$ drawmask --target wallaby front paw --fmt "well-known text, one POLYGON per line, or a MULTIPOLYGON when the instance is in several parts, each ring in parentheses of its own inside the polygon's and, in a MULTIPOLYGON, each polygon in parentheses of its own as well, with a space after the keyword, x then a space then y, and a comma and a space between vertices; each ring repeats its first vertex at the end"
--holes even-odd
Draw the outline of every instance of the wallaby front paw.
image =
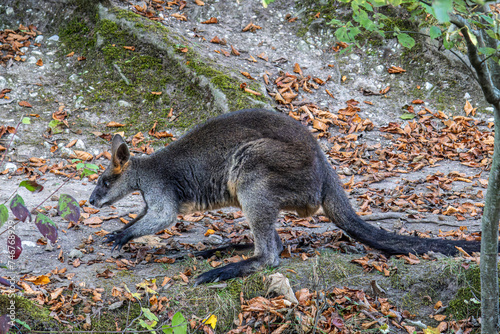
POLYGON ((111 251, 113 252, 116 248, 119 252, 124 244, 125 245, 128 241, 132 239, 132 236, 125 230, 117 230, 106 235, 104 239, 103 243, 113 242, 113 245, 111 251))

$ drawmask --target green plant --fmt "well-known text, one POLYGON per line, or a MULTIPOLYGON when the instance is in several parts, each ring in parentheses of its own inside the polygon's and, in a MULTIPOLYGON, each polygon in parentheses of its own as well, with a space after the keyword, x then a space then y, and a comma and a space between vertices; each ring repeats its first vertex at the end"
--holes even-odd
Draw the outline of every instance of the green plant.
POLYGON ((73 158, 72 163, 77 163, 76 168, 79 171, 81 171, 80 177, 82 178, 87 177, 91 175, 96 174, 99 168, 100 167, 96 165, 91 163, 86 163, 79 159, 74 159, 73 158))

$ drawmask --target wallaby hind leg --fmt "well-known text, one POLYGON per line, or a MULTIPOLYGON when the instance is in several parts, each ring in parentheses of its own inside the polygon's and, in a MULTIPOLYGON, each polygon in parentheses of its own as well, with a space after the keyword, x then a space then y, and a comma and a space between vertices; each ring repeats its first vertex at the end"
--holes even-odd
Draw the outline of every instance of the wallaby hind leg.
POLYGON ((245 201, 243 196, 239 196, 242 209, 250 224, 251 230, 254 236, 254 254, 251 258, 236 263, 232 263, 220 268, 214 269, 204 273, 196 278, 195 285, 204 283, 221 281, 236 277, 244 276, 259 270, 266 265, 274 267, 279 265, 279 256, 283 248, 283 246, 278 234, 274 227, 279 211, 278 207, 264 201, 254 202, 253 200, 245 201))

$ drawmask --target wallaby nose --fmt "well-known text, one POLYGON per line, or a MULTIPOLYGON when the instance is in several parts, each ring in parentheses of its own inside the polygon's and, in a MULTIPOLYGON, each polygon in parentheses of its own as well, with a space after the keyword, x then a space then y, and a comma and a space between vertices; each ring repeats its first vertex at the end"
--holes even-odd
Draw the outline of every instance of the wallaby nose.
POLYGON ((92 195, 89 200, 89 203, 92 205, 94 205, 95 201, 92 195))

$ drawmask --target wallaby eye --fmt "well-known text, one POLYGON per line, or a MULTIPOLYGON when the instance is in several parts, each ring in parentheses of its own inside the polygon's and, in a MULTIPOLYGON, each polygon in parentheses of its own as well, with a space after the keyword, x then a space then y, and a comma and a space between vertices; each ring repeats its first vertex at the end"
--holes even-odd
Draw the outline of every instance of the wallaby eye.
POLYGON ((109 182, 108 180, 104 180, 103 183, 104 187, 109 188, 110 183, 109 182))

